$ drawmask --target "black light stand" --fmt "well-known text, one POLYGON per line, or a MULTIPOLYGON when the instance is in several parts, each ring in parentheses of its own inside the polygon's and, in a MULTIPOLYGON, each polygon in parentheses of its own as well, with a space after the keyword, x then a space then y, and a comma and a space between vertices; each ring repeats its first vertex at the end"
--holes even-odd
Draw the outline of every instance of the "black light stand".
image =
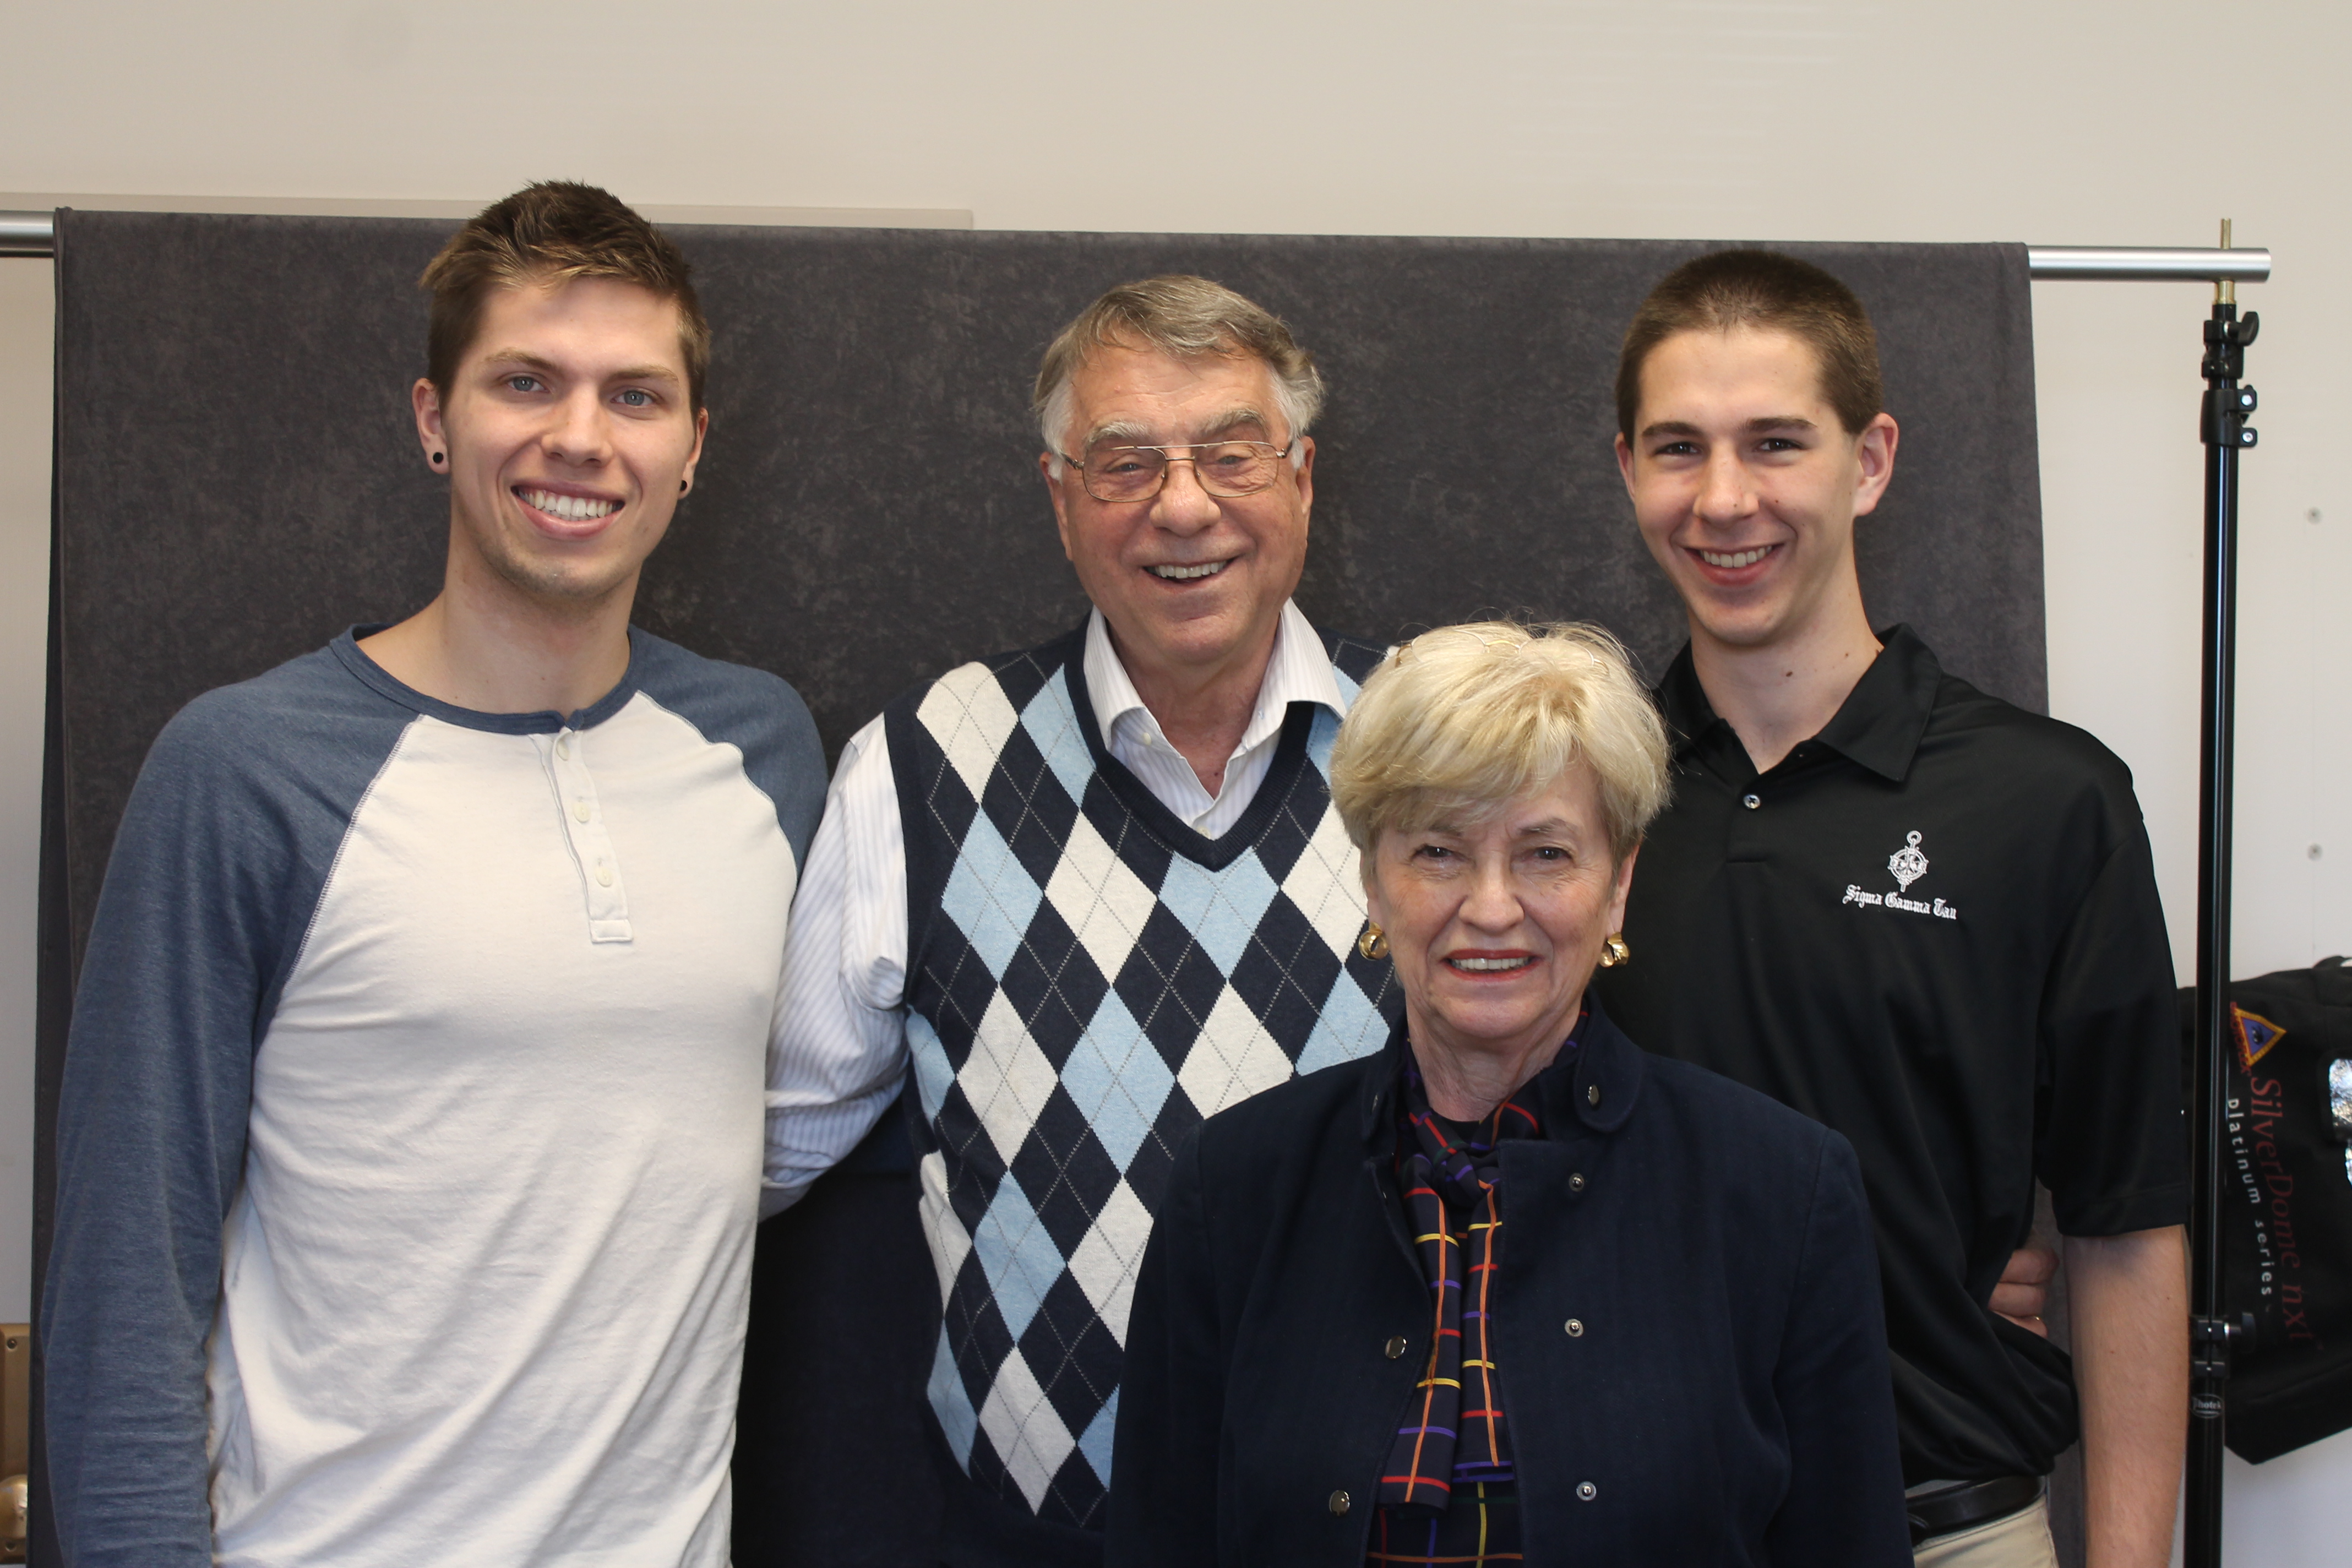
MULTIPOLYGON (((2256 444, 2257 433, 2244 423, 2256 405, 2255 391, 2239 384, 2245 349, 2259 333, 2258 312, 2239 319, 2232 281, 2219 281, 2210 319, 2204 324, 2202 440, 2206 448, 2203 670, 2197 981, 2197 1053, 2192 1108, 2190 1250, 2191 1380, 2183 1554, 2184 1568, 2220 1568, 2226 1401, 2231 1341, 2245 1332, 2226 1316, 2221 1198, 2229 1058, 2235 1031, 2230 1003, 2235 609, 2239 513, 2239 453, 2256 444)), ((2221 247, 2230 247, 2230 224, 2223 222, 2221 247)))

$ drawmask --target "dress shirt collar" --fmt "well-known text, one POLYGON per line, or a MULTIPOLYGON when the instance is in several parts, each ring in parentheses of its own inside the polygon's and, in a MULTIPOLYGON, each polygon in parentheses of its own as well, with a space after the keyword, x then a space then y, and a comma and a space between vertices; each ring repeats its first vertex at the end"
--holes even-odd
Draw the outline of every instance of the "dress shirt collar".
MULTIPOLYGON (((1893 783, 1904 780, 1933 710, 1943 674, 1934 654, 1907 626, 1898 625, 1878 634, 1883 647, 1832 719, 1813 740, 1893 783)), ((1656 691, 1678 755, 1694 755, 1737 784, 1756 776, 1754 766, 1727 721, 1715 712, 1697 677, 1690 647, 1686 644, 1656 691)))
MULTIPOLYGON (((1293 602, 1286 601, 1256 704, 1234 754, 1248 752, 1279 734, 1292 701, 1319 703, 1344 718, 1345 705, 1322 640, 1293 602)), ((1113 647, 1105 616, 1096 608, 1089 615, 1082 663, 1088 698, 1106 747, 1126 729, 1139 731, 1140 739, 1166 742, 1160 727, 1138 693, 1113 647)))

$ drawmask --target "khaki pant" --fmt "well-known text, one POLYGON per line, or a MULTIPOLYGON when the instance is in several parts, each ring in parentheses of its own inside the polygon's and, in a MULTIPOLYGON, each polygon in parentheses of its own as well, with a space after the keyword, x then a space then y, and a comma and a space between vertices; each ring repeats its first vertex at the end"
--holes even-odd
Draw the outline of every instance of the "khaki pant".
POLYGON ((2046 1497, 2012 1515, 1929 1540, 1916 1549, 1916 1568, 2058 1568, 2049 1528, 2046 1497))

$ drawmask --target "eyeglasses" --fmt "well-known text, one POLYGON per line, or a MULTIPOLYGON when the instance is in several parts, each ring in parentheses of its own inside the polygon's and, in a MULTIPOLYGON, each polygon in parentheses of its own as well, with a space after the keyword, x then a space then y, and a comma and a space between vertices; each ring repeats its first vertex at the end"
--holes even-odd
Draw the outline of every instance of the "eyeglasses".
POLYGON ((1233 499, 1259 492, 1273 484, 1296 442, 1278 447, 1262 440, 1231 440, 1219 442, 1160 446, 1099 444, 1089 448, 1085 461, 1063 453, 1063 460, 1081 471, 1083 487, 1093 499, 1109 503, 1148 500, 1160 491, 1171 462, 1191 462, 1201 489, 1213 497, 1233 499))

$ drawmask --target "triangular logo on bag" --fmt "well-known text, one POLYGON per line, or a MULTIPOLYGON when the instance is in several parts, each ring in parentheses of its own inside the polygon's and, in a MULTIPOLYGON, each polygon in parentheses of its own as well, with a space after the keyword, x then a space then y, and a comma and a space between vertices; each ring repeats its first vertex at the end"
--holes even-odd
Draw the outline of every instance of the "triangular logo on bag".
POLYGON ((2248 1071, 2284 1037, 2285 1030, 2262 1016, 2244 1011, 2231 1004, 2239 1057, 2242 1068, 2248 1071))

